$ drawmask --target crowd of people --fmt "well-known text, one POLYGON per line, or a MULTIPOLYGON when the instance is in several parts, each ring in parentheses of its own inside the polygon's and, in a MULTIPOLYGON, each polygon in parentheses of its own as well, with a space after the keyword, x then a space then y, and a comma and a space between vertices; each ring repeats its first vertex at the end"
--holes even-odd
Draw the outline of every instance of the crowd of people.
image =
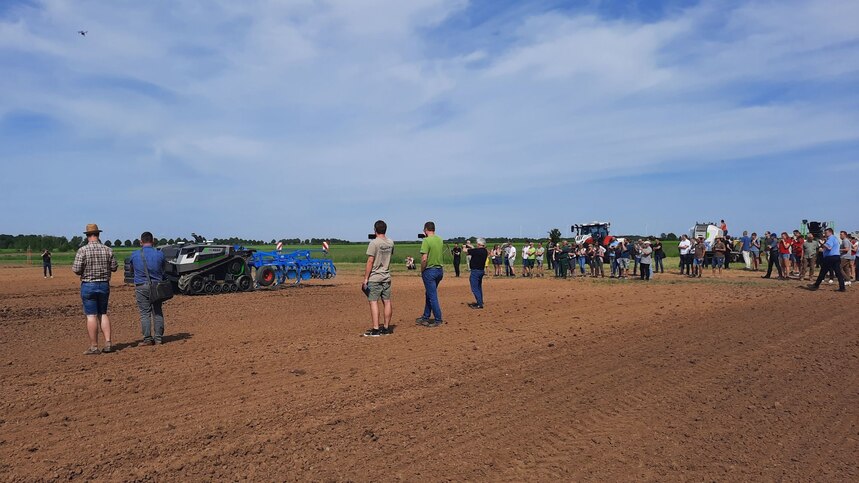
MULTIPOLYGON (((437 289, 444 276, 443 259, 446 251, 454 256, 456 277, 460 276, 459 265, 464 253, 468 264, 470 288, 475 299, 469 308, 484 309, 483 280, 490 268, 494 277, 517 277, 517 256, 521 261, 520 277, 545 277, 544 265, 557 278, 593 277, 602 278, 608 277, 622 279, 632 276, 648 281, 654 273, 665 273, 664 261, 667 256, 661 240, 654 238, 631 240, 619 237, 605 246, 595 243, 573 243, 563 240, 556 243, 526 242, 519 251, 512 243, 497 244, 488 250, 484 238, 445 250, 445 243, 435 232, 435 223, 425 222, 420 250, 420 271, 425 290, 424 311, 415 323, 425 327, 439 327, 444 323, 437 289)), ((859 276, 856 265, 859 239, 843 230, 838 236, 828 227, 821 236, 769 232, 762 237, 744 232, 741 237, 719 236, 709 245, 702 236, 694 238, 683 235, 678 243, 680 275, 700 278, 708 266, 714 275, 729 267, 734 254, 741 254, 746 270, 759 271, 765 263, 768 269, 762 278, 771 278, 775 269, 779 280, 816 280, 805 288, 816 291, 825 280, 830 284, 837 280, 841 292, 859 276)), ((113 352, 108 306, 110 293, 110 275, 119 268, 112 250, 100 242, 100 230, 96 224, 89 224, 84 232, 88 242, 76 252, 71 270, 81 278, 81 295, 90 343, 86 355, 113 352), (104 344, 100 349, 98 342, 99 328, 104 338, 104 344)), ((163 342, 164 322, 162 303, 152 290, 164 279, 166 262, 163 254, 154 247, 154 237, 149 231, 140 236, 141 248, 132 253, 128 262, 134 275, 135 294, 143 337, 138 346, 157 345, 163 342)), ((372 327, 365 332, 364 336, 375 337, 392 334, 392 315, 390 263, 395 243, 386 237, 387 225, 382 219, 374 224, 375 237, 369 244, 362 288, 370 305, 372 327)), ((50 252, 43 253, 45 278, 50 276, 50 252)), ((407 257, 408 269, 417 269, 414 258, 407 257)))

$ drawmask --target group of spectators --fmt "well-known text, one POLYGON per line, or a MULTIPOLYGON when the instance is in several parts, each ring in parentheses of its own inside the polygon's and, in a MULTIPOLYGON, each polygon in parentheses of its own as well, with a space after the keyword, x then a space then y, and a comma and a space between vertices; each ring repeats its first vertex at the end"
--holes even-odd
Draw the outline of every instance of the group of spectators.
POLYGON ((548 261, 550 268, 554 270, 555 278, 582 277, 606 278, 605 263, 609 266, 609 278, 627 279, 630 275, 637 276, 643 280, 650 280, 653 273, 664 273, 664 260, 666 256, 661 240, 654 238, 631 241, 621 237, 604 246, 594 243, 573 243, 563 240, 555 244, 549 243, 549 256, 548 261))

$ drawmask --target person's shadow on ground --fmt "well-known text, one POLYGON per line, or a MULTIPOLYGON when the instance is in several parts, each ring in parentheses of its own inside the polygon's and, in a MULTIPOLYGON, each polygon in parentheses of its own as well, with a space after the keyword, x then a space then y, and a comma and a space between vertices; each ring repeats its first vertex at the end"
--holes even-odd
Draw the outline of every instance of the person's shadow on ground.
MULTIPOLYGON (((180 333, 164 335, 162 339, 163 344, 167 344, 183 340, 191 339, 193 336, 193 334, 185 332, 180 333)), ((112 346, 114 353, 128 348, 133 348, 142 340, 135 340, 135 341, 123 343, 116 344, 112 346)))

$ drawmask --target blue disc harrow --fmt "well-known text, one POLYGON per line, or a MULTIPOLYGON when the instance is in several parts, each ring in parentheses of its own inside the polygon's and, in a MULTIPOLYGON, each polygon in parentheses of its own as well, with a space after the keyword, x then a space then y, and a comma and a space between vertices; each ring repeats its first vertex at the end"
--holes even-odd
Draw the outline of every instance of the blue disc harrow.
POLYGON ((299 250, 291 252, 269 251, 254 251, 248 261, 248 265, 254 269, 256 286, 265 287, 280 285, 289 282, 296 284, 312 279, 328 279, 336 276, 336 268, 332 260, 312 257, 313 252, 325 252, 321 250, 299 250))

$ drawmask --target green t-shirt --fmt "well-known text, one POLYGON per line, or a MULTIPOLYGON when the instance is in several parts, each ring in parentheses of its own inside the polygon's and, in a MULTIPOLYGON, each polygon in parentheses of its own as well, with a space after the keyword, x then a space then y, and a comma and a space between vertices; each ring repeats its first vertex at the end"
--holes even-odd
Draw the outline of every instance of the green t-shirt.
POLYGON ((536 250, 534 247, 530 247, 528 250, 528 259, 531 260, 535 260, 536 258, 536 250))
POLYGON ((443 240, 436 235, 424 237, 421 245, 420 252, 422 254, 427 254, 427 267, 443 267, 443 240))

